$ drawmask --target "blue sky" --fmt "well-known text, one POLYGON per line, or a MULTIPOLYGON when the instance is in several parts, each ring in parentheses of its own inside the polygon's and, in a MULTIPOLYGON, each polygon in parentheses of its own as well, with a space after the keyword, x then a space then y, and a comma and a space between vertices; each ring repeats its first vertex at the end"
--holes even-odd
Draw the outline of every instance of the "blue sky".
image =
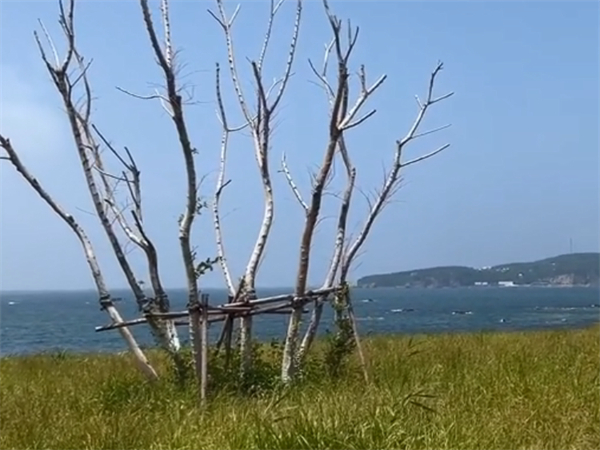
MULTIPOLYGON (((405 152, 410 158, 449 141, 452 147, 436 157, 406 170, 404 185, 377 224, 351 276, 447 264, 478 266, 520 260, 531 260, 568 252, 571 237, 575 251, 598 251, 599 209, 598 2, 343 2, 331 3, 336 13, 362 28, 353 61, 355 69, 363 62, 372 80, 387 72, 388 80, 369 104, 379 111, 368 123, 348 135, 360 187, 367 190, 381 183, 382 164, 391 162, 395 140, 405 134, 416 112, 415 94, 424 95, 429 74, 438 59, 446 62, 436 92, 455 91, 455 96, 433 108, 424 128, 453 123, 451 128, 416 143, 405 152)), ((77 38, 81 53, 95 60, 89 72, 95 95, 94 120, 116 145, 131 147, 143 172, 147 228, 158 247, 164 285, 181 287, 185 285, 177 238, 177 218, 184 208, 184 168, 172 124, 158 103, 133 99, 115 90, 116 85, 142 94, 152 92, 152 84, 160 81, 136 1, 82 1, 76 11, 77 38)), ((38 56, 32 35, 40 17, 58 42, 60 37, 56 21, 57 5, 54 1, 2 1, 0 36, 0 130, 11 139, 27 165, 59 202, 76 215, 94 241, 105 274, 114 288, 125 284, 92 209, 58 97, 38 56)), ((291 285, 294 279, 303 214, 277 168, 283 150, 301 189, 309 195, 309 169, 320 162, 326 141, 326 101, 310 73, 307 58, 320 61, 330 34, 320 1, 306 1, 294 74, 278 115, 272 150, 276 211, 274 229, 258 279, 260 286, 291 285)), ((1 288, 6 289, 73 289, 93 287, 78 241, 5 161, 0 166, 0 244, 1 288)), ((200 193, 208 198, 213 194, 221 132, 215 115, 214 64, 227 62, 221 29, 206 13, 213 1, 179 1, 171 3, 173 37, 185 82, 193 89, 196 103, 186 109, 194 144, 199 149, 197 168, 206 178, 200 193)), ((237 135, 231 144, 228 176, 232 180, 223 197, 225 243, 235 276, 242 274, 262 218, 262 193, 249 136, 237 135)), ((244 2, 233 32, 246 89, 250 89, 249 65, 244 59, 258 56, 268 8, 267 1, 244 2)), ((320 285, 329 260, 338 199, 328 196, 314 245, 310 282, 320 285)), ((268 80, 282 73, 295 5, 288 0, 278 19, 266 66, 268 80)), ((192 239, 202 257, 216 254, 210 213, 197 220, 192 239)), ((356 231, 366 210, 366 203, 357 195, 349 228, 356 231)), ((238 124, 241 115, 229 88, 225 98, 231 121, 238 124)), ((203 285, 223 286, 219 270, 203 279, 203 285)), ((142 279, 146 264, 135 251, 131 258, 142 279)), ((333 189, 343 185, 342 176, 333 189)))

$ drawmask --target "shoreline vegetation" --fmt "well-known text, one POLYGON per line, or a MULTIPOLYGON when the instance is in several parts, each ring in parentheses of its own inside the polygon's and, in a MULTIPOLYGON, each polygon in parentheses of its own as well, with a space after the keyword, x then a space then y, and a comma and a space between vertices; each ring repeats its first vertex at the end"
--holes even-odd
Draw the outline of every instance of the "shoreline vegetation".
POLYGON ((157 351, 147 353, 162 377, 157 383, 145 382, 135 369, 128 354, 82 354, 54 353, 0 358, 0 449, 195 449, 200 448, 339 449, 433 449, 587 449, 600 447, 600 379, 600 325, 578 330, 505 332, 409 336, 389 335, 364 339, 370 382, 366 384, 354 356, 338 365, 329 340, 319 340, 302 376, 302 389, 295 385, 285 388, 278 385, 280 344, 257 344, 254 348, 256 365, 248 379, 240 385, 236 366, 228 371, 217 356, 211 360, 211 398, 204 409, 197 405, 193 375, 187 380, 175 381, 168 357, 157 351))
POLYGON ((566 254, 531 262, 508 263, 499 265, 476 268, 461 266, 446 266, 382 274, 376 274, 365 276, 357 280, 355 287, 362 288, 390 287, 403 288, 494 287, 596 287, 600 286, 600 253, 596 252, 566 254))

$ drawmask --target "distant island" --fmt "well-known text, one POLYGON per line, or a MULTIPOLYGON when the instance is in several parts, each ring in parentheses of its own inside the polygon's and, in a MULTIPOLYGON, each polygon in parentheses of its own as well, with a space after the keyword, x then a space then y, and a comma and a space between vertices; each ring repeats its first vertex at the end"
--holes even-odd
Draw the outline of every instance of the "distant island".
POLYGON ((461 287, 476 286, 480 287, 495 286, 598 286, 600 278, 600 253, 572 253, 527 263, 511 263, 488 267, 476 268, 460 266, 447 266, 383 274, 370 275, 360 278, 357 282, 357 287, 370 288, 380 287, 427 288, 461 287))

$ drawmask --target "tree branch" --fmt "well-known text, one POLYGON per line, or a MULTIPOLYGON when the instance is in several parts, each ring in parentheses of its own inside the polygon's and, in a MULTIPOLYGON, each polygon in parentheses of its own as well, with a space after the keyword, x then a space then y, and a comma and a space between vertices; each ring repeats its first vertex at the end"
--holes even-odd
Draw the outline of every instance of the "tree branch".
POLYGON ((191 247, 190 240, 192 225, 198 209, 197 178, 194 157, 196 150, 192 147, 184 116, 182 98, 178 91, 172 56, 172 48, 167 0, 161 0, 161 11, 162 19, 165 30, 165 51, 161 48, 152 19, 147 0, 139 0, 145 25, 151 45, 165 79, 168 102, 171 110, 171 115, 179 140, 184 159, 187 181, 187 197, 185 209, 179 224, 179 239, 185 270, 187 282, 188 298, 190 304, 199 304, 197 275, 195 267, 194 254, 191 247))
POLYGON ((285 153, 282 153, 282 161, 281 159, 282 170, 294 195, 299 203, 302 207, 306 214, 308 212, 309 208, 305 201, 303 199, 298 187, 295 183, 292 177, 287 165, 285 153))
MULTIPOLYGON (((8 156, 2 158, 10 161, 17 171, 23 178, 56 214, 63 220, 76 235, 81 244, 98 293, 101 306, 106 310, 113 324, 122 324, 123 320, 113 303, 103 275, 99 266, 93 246, 86 233, 73 216, 65 211, 30 173, 23 164, 9 139, 0 134, 0 146, 7 152, 8 156)), ((119 328, 119 332, 127 344, 142 372, 151 380, 156 380, 159 376, 150 364, 128 328, 119 328)))
MULTIPOLYGON (((236 296, 236 291, 230 271, 227 262, 224 246, 219 207, 220 203, 221 194, 224 188, 229 184, 231 180, 224 181, 226 165, 227 152, 229 140, 229 136, 232 131, 229 127, 223 102, 221 90, 220 73, 220 67, 217 63, 215 72, 216 76, 215 84, 218 109, 218 116, 223 128, 222 134, 219 173, 217 179, 213 202, 213 220, 216 237, 217 253, 221 267, 230 296, 236 296)), ((244 128, 243 125, 235 130, 240 130, 244 128)))
MULTIPOLYGON (((67 54, 61 66, 56 68, 48 61, 42 45, 36 33, 34 33, 42 59, 61 97, 67 116, 85 178, 96 212, 113 250, 137 301, 141 305, 145 300, 145 296, 130 266, 125 253, 112 227, 111 221, 107 214, 104 202, 92 171, 93 164, 90 158, 94 158, 97 167, 103 172, 103 168, 97 145, 91 132, 89 123, 92 99, 91 90, 87 76, 87 67, 84 63, 83 58, 77 51, 75 43, 75 35, 73 17, 74 0, 70 0, 68 11, 65 11, 63 4, 59 2, 60 12, 59 22, 67 41, 67 54), (79 71, 77 82, 83 81, 84 95, 84 104, 82 110, 76 107, 73 100, 73 89, 76 83, 71 80, 69 70, 74 58, 79 71)), ((101 178, 108 194, 112 191, 106 177, 101 174, 101 178)))
POLYGON ((433 98, 433 91, 436 78, 444 66, 440 61, 430 75, 428 91, 424 104, 417 98, 417 102, 419 106, 419 111, 414 121, 407 134, 400 140, 396 141, 396 150, 391 169, 388 174, 381 189, 374 202, 371 204, 369 212, 361 230, 356 238, 350 246, 341 266, 340 278, 341 282, 345 282, 347 276, 351 265, 357 254, 357 253, 364 243, 376 219, 390 199, 392 198, 399 186, 400 178, 400 173, 402 168, 422 161, 434 156, 449 147, 448 143, 434 151, 406 162, 402 162, 402 152, 404 148, 408 143, 417 138, 447 128, 448 126, 441 127, 428 132, 417 134, 418 129, 422 122, 429 107, 437 102, 452 96, 452 92, 437 98, 433 98))

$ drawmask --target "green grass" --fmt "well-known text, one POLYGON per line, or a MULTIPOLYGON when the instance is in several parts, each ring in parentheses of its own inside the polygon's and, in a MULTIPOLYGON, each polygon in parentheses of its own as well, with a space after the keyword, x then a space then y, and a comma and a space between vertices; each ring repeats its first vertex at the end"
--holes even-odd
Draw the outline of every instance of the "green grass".
MULTIPOLYGON (((199 409, 193 386, 182 388, 166 379, 153 387, 142 382, 127 356, 108 355, 80 356, 63 354, 5 358, 0 361, 0 449, 418 449, 600 449, 600 357, 599 327, 584 330, 501 334, 497 333, 419 337, 374 337, 364 343, 369 360, 370 386, 364 383, 354 361, 339 379, 331 379, 317 360, 312 364, 303 385, 286 391, 265 388, 247 396, 223 388, 214 393, 206 409, 199 409)), ((264 354, 262 370, 266 379, 276 368, 264 354)), ((160 355, 151 355, 163 374, 167 369, 160 355)))

